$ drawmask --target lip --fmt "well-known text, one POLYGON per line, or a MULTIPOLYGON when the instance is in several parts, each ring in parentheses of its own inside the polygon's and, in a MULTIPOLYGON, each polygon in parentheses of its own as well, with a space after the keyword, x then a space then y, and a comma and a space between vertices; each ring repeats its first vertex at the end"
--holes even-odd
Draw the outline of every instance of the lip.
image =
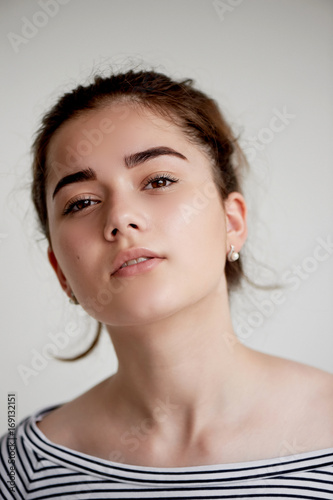
POLYGON ((162 257, 156 253, 146 248, 134 248, 119 252, 114 261, 113 265, 113 269, 110 275, 124 276, 128 276, 142 271, 144 272, 150 269, 160 262, 165 257, 162 257), (120 269, 123 264, 130 260, 137 259, 140 257, 149 257, 149 260, 120 269))

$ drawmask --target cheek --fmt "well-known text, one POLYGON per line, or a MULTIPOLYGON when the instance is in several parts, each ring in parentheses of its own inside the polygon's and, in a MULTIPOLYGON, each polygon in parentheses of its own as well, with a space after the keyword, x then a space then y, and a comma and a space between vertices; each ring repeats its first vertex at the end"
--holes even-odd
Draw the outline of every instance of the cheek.
POLYGON ((57 231, 57 235, 53 243, 54 252, 63 271, 66 276, 69 277, 74 276, 79 270, 81 274, 83 269, 88 270, 93 261, 93 245, 87 242, 93 242, 92 233, 94 229, 89 230, 89 226, 85 225, 84 231, 77 222, 76 224, 63 226, 60 225, 57 231))
POLYGON ((174 255, 179 257, 179 262, 181 262, 181 271, 183 278, 187 280, 189 275, 197 275, 206 276, 208 280, 213 276, 221 275, 224 271, 226 247, 226 225, 225 216, 221 201, 218 195, 204 198, 197 195, 191 195, 185 203, 184 202, 170 208, 170 219, 165 223, 164 228, 167 232, 169 241, 173 242, 174 255))
POLYGON ((187 191, 180 191, 171 196, 166 196, 164 200, 158 199, 156 205, 150 208, 155 215, 157 221, 163 221, 164 229, 169 229, 180 234, 180 236, 185 232, 194 230, 198 232, 204 228, 211 229, 215 224, 217 232, 224 227, 224 223, 225 217, 222 202, 214 184, 210 180, 205 182, 198 188, 194 185, 189 187, 187 191))

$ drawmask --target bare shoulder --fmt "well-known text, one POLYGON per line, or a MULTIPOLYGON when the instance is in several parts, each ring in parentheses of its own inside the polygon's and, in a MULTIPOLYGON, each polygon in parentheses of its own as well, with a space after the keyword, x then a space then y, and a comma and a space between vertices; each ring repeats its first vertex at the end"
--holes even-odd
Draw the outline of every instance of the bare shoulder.
POLYGON ((281 416, 281 421, 290 439, 296 439, 304 444, 304 451, 333 447, 333 375, 320 369, 297 362, 269 355, 264 355, 263 361, 269 372, 268 381, 274 389, 274 403, 276 408, 281 416))
POLYGON ((289 383, 298 385, 302 393, 304 392, 310 395, 318 397, 323 396, 333 395, 333 374, 309 365, 298 362, 277 357, 271 357, 281 375, 283 380, 288 380, 289 383))
POLYGON ((94 422, 96 415, 99 411, 98 406, 100 402, 99 393, 105 381, 104 381, 74 399, 57 408, 45 416, 41 421, 37 422, 37 426, 47 439, 54 443, 71 448, 77 449, 80 444, 78 436, 85 434, 86 422, 94 422))
POLYGON ((329 373, 319 369, 299 363, 292 363, 296 365, 290 368, 291 374, 289 375, 299 389, 301 398, 302 398, 316 411, 320 410, 322 417, 327 416, 332 424, 331 430, 333 434, 333 375, 329 373), (294 371, 294 377, 291 375, 294 371))
POLYGON ((276 383, 276 387, 285 393, 285 396, 292 394, 295 399, 305 398, 309 401, 316 402, 326 406, 333 410, 333 374, 317 368, 298 362, 274 356, 263 354, 264 363, 269 367, 270 376, 276 383))

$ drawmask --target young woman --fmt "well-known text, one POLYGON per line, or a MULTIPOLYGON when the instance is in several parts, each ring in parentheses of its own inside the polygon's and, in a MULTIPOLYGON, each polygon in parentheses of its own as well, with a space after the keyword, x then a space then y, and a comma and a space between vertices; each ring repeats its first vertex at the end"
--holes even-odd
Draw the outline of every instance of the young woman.
POLYGON ((236 340, 229 309, 229 292, 238 285, 242 276, 241 250, 247 238, 246 205, 236 174, 242 156, 238 144, 214 101, 193 87, 191 80, 176 82, 157 72, 129 72, 105 78, 96 77, 94 83, 65 94, 44 119, 34 144, 33 198, 41 226, 49 242, 48 258, 65 293, 107 328, 120 363, 116 373, 74 400, 39 412, 19 424, 15 436, 4 436, 1 443, 2 498, 52 499, 57 498, 101 499, 112 498, 333 498, 333 375, 304 365, 254 351, 236 340), (16 444, 14 473, 10 472, 12 444, 16 444))

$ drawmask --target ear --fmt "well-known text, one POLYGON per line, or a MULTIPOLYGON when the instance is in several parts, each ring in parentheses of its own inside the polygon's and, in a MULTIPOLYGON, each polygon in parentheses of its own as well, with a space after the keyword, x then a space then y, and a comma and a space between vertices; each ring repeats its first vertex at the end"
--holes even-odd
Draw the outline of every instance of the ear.
POLYGON ((235 246, 235 251, 239 252, 246 240, 247 236, 247 206, 244 198, 239 192, 232 192, 224 202, 224 206, 226 218, 227 234, 226 242, 227 244, 227 252, 230 248, 231 244, 235 246))
POLYGON ((48 258, 50 263, 56 274, 60 284, 63 290, 64 290, 70 299, 71 296, 71 289, 64 274, 63 273, 60 267, 54 252, 50 246, 48 248, 48 258))

